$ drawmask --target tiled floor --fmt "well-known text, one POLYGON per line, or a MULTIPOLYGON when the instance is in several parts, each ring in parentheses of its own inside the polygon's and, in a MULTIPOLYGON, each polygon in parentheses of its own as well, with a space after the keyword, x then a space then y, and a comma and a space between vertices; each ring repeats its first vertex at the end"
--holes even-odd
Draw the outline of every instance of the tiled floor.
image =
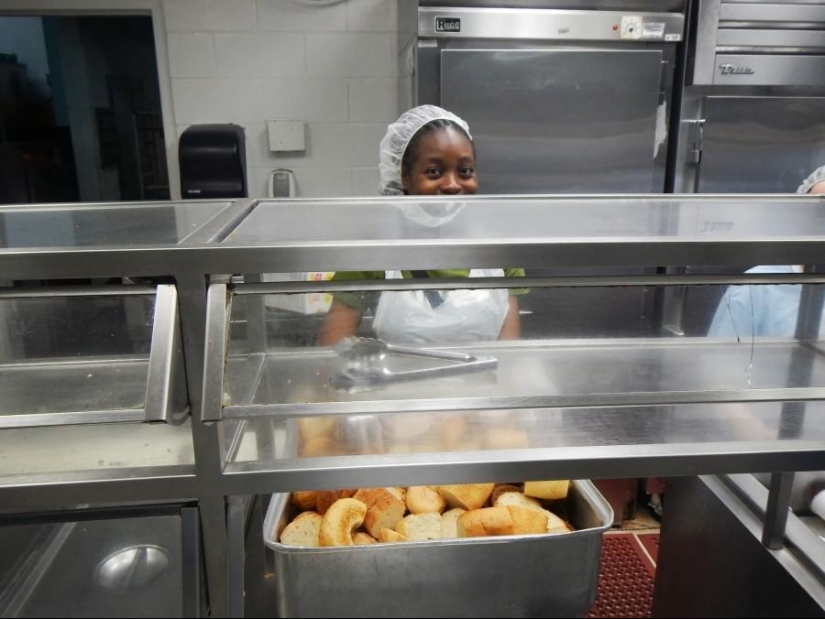
POLYGON ((598 589, 596 601, 587 617, 593 618, 612 617, 651 617, 653 589, 658 549, 659 534, 657 528, 630 532, 619 530, 605 534, 603 540, 598 589))

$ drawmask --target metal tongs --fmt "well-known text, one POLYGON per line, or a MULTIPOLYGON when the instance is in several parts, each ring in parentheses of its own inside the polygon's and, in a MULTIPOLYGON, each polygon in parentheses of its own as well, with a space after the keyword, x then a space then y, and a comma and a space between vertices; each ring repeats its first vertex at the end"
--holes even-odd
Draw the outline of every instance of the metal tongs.
POLYGON ((394 345, 378 339, 354 337, 347 337, 334 344, 333 349, 346 364, 333 376, 331 384, 334 388, 348 391, 373 388, 391 383, 456 375, 493 369, 497 369, 497 358, 489 356, 478 356, 462 353, 394 345), (433 367, 400 371, 390 370, 387 366, 387 358, 390 354, 394 355, 449 362, 433 367))

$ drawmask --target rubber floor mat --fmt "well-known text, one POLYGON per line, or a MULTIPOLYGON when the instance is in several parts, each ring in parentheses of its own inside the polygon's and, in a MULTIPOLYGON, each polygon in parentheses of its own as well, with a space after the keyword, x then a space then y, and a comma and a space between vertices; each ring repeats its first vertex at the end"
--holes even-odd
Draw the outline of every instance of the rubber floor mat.
POLYGON ((616 617, 651 617, 655 566, 644 549, 639 537, 651 538, 655 536, 657 540, 645 539, 645 546, 654 546, 658 549, 658 533, 637 535, 631 533, 605 534, 603 538, 597 598, 587 617, 593 618, 616 617))

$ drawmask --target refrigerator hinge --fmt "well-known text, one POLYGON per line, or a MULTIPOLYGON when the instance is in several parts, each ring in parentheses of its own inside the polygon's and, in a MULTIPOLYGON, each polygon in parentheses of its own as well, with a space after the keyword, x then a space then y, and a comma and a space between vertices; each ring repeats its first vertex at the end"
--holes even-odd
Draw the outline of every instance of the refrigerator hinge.
POLYGON ((693 128, 692 145, 688 157, 688 162, 695 165, 700 165, 702 157, 705 119, 698 119, 694 120, 685 120, 683 122, 692 126, 693 128))

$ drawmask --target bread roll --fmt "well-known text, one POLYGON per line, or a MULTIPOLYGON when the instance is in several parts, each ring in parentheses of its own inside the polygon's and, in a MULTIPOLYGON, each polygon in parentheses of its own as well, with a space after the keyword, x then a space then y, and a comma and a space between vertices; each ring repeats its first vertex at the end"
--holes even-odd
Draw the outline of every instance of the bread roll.
POLYGON ((521 449, 529 447, 529 438, 527 433, 521 430, 506 428, 489 428, 486 434, 486 445, 488 449, 521 449))
POLYGON ((442 539, 451 539, 458 538, 457 520, 462 514, 466 513, 466 510, 459 508, 454 508, 447 511, 442 514, 442 520, 441 524, 442 528, 442 539))
POLYGON ((355 494, 355 490, 351 489, 319 491, 316 494, 316 510, 319 514, 324 515, 332 504, 342 498, 350 498, 355 494))
POLYGON ((368 506, 364 521, 364 527, 371 536, 377 538, 382 528, 394 528, 403 517, 405 512, 405 504, 391 492, 384 488, 359 489, 353 498, 362 502, 368 506))
POLYGON ((320 530, 323 519, 323 517, 315 512, 304 512, 297 517, 284 528, 280 536, 280 542, 285 545, 303 547, 319 547, 319 542, 320 530))
POLYGON ((457 522, 458 537, 472 537, 506 535, 511 535, 514 531, 514 524, 508 508, 503 507, 491 507, 469 511, 459 516, 457 522))
POLYGON ((548 511, 541 509, 537 509, 520 505, 507 505, 506 507, 510 514, 513 524, 513 533, 519 535, 544 534, 548 532, 548 511))
POLYGON ((323 517, 320 527, 319 538, 319 546, 323 547, 346 546, 354 545, 353 534, 363 523, 367 509, 365 504, 352 498, 341 498, 331 505, 323 517))
POLYGON ((332 438, 337 426, 337 418, 334 416, 312 416, 298 419, 298 424, 299 434, 303 442, 309 441, 315 438, 321 437, 332 438))
POLYGON ((299 452, 300 456, 305 457, 317 457, 330 456, 335 454, 334 442, 332 438, 324 436, 316 436, 302 443, 299 452))
POLYGON ((440 513, 425 513, 423 514, 412 514, 407 516, 398 523, 395 530, 411 541, 421 541, 441 538, 441 523, 442 519, 440 513))
POLYGON ((446 503, 439 493, 427 486, 411 486, 407 489, 406 498, 406 504, 409 510, 413 514, 418 514, 435 512, 439 513, 443 512, 446 507, 446 503))
POLYGON ((403 502, 407 501, 406 500, 406 489, 403 487, 387 487, 386 489, 394 495, 403 502))
POLYGON ((524 495, 535 497, 540 499, 553 500, 563 499, 567 497, 569 486, 569 480, 559 480, 555 481, 531 481, 525 482, 524 495))
POLYGON ((573 530, 564 520, 548 510, 546 510, 548 515, 548 521, 547 532, 552 533, 567 533, 573 530))
POLYGON ((377 540, 373 537, 367 533, 361 531, 357 531, 353 536, 353 541, 354 545, 365 545, 376 544, 377 540))
POLYGON ((494 506, 496 501, 500 495, 506 492, 513 492, 522 493, 522 487, 512 484, 496 484, 492 492, 491 497, 491 502, 494 506))
POLYGON ((291 498, 292 504, 302 511, 315 510, 317 498, 317 491, 298 491, 292 493, 291 498))
POLYGON ((535 498, 526 496, 520 492, 504 492, 495 500, 494 505, 505 507, 513 505, 529 508, 540 511, 545 511, 540 502, 535 498))
POLYGON ((407 541, 407 538, 403 535, 395 531, 390 529, 384 528, 379 532, 378 541, 379 543, 383 543, 402 542, 407 541))
POLYGON ((462 442, 466 428, 466 421, 460 416, 452 416, 443 420, 439 428, 442 438, 443 448, 450 451, 455 450, 462 442))
POLYGON ((493 483, 486 483, 482 484, 466 484, 439 486, 439 493, 445 500, 450 507, 460 507, 466 510, 473 510, 478 509, 484 506, 491 494, 495 484, 493 483))
POLYGON ((436 416, 431 413, 406 413, 394 415, 383 416, 381 422, 384 435, 391 438, 402 438, 406 440, 410 440, 420 436, 428 432, 436 421, 436 416))

